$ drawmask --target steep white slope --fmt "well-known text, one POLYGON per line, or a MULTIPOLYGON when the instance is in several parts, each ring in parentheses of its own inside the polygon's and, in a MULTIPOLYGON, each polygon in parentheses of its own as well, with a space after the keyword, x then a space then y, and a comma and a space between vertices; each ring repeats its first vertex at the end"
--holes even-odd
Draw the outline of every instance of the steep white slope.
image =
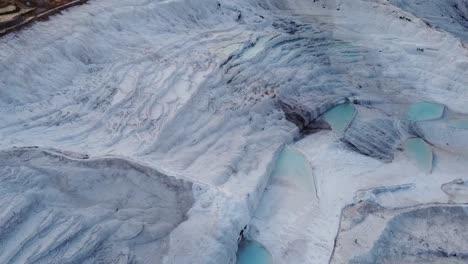
MULTIPOLYGON (((182 193, 194 199, 190 203, 176 198, 169 200, 164 227, 148 231, 154 236, 151 243, 128 242, 115 244, 112 237, 122 233, 137 233, 135 224, 123 232, 110 228, 106 234, 97 233, 90 241, 102 243, 102 253, 80 250, 79 246, 58 244, 80 254, 71 254, 71 259, 96 261, 101 254, 108 257, 121 254, 145 263, 163 262, 168 263, 234 263, 239 234, 255 214, 258 207, 285 194, 283 188, 262 197, 281 147, 299 137, 299 127, 288 121, 280 102, 285 98, 293 102, 291 109, 312 109, 314 119, 341 100, 363 103, 358 112, 361 121, 372 122, 373 118, 384 118, 387 125, 405 116, 405 109, 412 103, 427 100, 445 104, 457 114, 467 112, 465 96, 468 92, 468 80, 465 74, 468 66, 467 52, 457 38, 444 31, 436 31, 418 18, 384 1, 237 0, 233 1, 195 0, 154 1, 150 0, 127 1, 95 0, 19 32, 0 39, 0 148, 8 150, 1 168, 30 166, 30 161, 14 158, 12 147, 36 146, 64 153, 67 158, 46 160, 41 177, 76 178, 86 172, 69 170, 79 165, 67 165, 70 156, 100 160, 104 155, 127 165, 132 160, 158 175, 174 175, 188 184, 182 193)), ((274 223, 279 218, 257 222, 260 232, 257 238, 267 245, 277 243, 272 252, 278 262, 303 260, 307 263, 326 260, 332 251, 341 208, 352 200, 353 193, 360 188, 374 187, 376 183, 369 174, 357 182, 353 176, 382 167, 380 179, 399 166, 401 160, 386 165, 348 150, 332 136, 321 134, 297 143, 323 182, 317 185, 320 202, 296 217, 279 217, 286 227, 297 225, 297 229, 286 236, 276 237, 277 233, 289 232, 274 223), (297 241, 307 241, 306 254, 282 259, 284 247, 293 248, 297 241), (262 235, 262 225, 280 229, 262 235), (322 153, 312 152, 317 143, 322 153), (301 235, 302 226, 308 231, 301 235)), ((0 252, 0 256, 20 264, 23 254, 34 254, 25 247, 38 247, 37 232, 32 224, 43 212, 35 214, 26 210, 30 218, 24 217, 28 228, 5 239, 10 251, 0 252)), ((15 193, 19 187, 23 193, 36 192, 38 197, 47 197, 50 192, 57 192, 61 198, 57 204, 44 200, 44 211, 84 203, 46 180, 36 189, 27 184, 9 183, 10 177, 0 175, 8 184, 5 191, 15 193)), ((76 188, 84 190, 117 166, 112 162, 99 169, 87 168, 95 178, 80 177, 76 188)), ((146 183, 134 188, 111 174, 109 186, 124 193, 137 193, 146 183)), ((65 219, 73 213, 92 218, 86 228, 103 225, 98 215, 83 210, 62 210, 65 219)), ((376 143, 359 138, 360 125, 349 142, 359 142, 364 149, 376 143)), ((119 196, 103 187, 89 192, 99 198, 108 194, 115 200, 119 196)), ((28 182, 36 175, 21 170, 13 173, 28 182)), ((297 200, 293 197, 281 205, 286 211, 297 200)), ((386 184, 401 184, 402 178, 392 176, 386 184)), ((20 196, 3 202, 1 206, 23 201, 20 196)), ((160 186, 155 189, 171 193, 172 187, 160 186)), ((137 220, 141 212, 131 212, 128 217, 137 220)), ((144 240, 141 232, 128 241, 144 240)), ((449 167, 446 183, 455 176, 449 167)), ((96 204, 110 206, 108 201, 94 200, 96 204)), ((140 173, 129 168, 129 178, 140 173)), ((431 124, 423 131, 433 131, 431 124)))
MULTIPOLYGON (((182 178, 214 185, 226 184, 222 192, 211 186, 193 192, 202 192, 188 219, 175 229, 169 239, 162 242, 167 249, 155 252, 157 261, 169 263, 234 263, 239 232, 248 222, 268 173, 270 164, 278 149, 295 129, 283 118, 279 109, 275 109, 272 88, 268 97, 263 91, 252 92, 263 86, 264 75, 246 76, 230 83, 239 87, 246 81, 255 84, 240 90, 225 84, 236 74, 225 75, 228 59, 250 49, 260 36, 272 34, 261 32, 265 20, 250 10, 250 23, 259 24, 259 32, 243 21, 236 21, 240 13, 235 6, 214 1, 173 1, 167 2, 145 1, 137 2, 93 1, 88 5, 78 7, 19 33, 2 38, 1 120, 2 149, 17 146, 39 146, 88 154, 93 158, 105 155, 116 155, 128 157, 182 178), (278 127, 277 131, 264 130, 272 126, 278 127), (258 102, 248 98, 251 92, 258 102)), ((148 250, 136 249, 131 253, 145 263, 154 263, 154 258, 148 258, 148 250)), ((250 60, 259 54, 253 49, 242 60, 250 60)), ((94 254, 83 252, 81 258, 93 260, 94 254)), ((84 188, 92 183, 82 177, 80 184, 84 188)), ((41 195, 47 195, 49 188, 37 189, 41 195)), ((57 204, 47 204, 45 207, 53 210, 57 204)), ((106 240, 105 236, 97 235, 97 239, 106 240)), ((32 239, 33 246, 41 241, 32 239)), ((102 190, 92 194, 99 196, 102 190)), ((173 223, 181 222, 174 217, 173 223)), ((77 246, 70 249, 80 251, 77 246)))

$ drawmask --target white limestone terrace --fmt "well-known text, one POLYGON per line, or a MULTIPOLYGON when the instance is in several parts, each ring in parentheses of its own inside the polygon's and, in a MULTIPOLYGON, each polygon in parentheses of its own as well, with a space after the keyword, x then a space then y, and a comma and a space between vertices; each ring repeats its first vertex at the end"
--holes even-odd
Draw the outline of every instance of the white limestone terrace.
MULTIPOLYGON (((406 206, 418 203, 447 202, 438 187, 463 176, 460 172, 466 170, 466 159, 460 155, 466 142, 459 147, 435 148, 437 161, 430 177, 421 172, 396 149, 393 162, 388 164, 350 150, 329 130, 301 138, 300 127, 290 122, 280 106, 282 98, 290 99, 294 111, 302 104, 311 122, 342 100, 360 103, 353 131, 358 132, 361 124, 381 117, 391 123, 403 119, 410 104, 425 101, 447 105, 449 117, 465 118, 468 89, 468 51, 463 47, 461 37, 450 29, 430 27, 422 16, 384 0, 313 1, 303 0, 120 0, 93 0, 0 39, 0 118, 1 180, 0 207, 5 209, 0 218, 0 241, 4 247, 0 254, 5 263, 59 263, 63 260, 85 263, 235 263, 239 233, 247 226, 246 235, 263 243, 272 255, 274 263, 326 263, 331 257, 342 208, 353 201, 355 191, 384 185, 415 184, 415 192, 402 199, 378 201, 387 206, 406 206), (314 195, 292 189, 282 188, 283 181, 268 180, 284 144, 294 143, 311 165, 315 184, 314 195), (291 195, 272 212, 264 209, 276 205, 264 199, 278 200, 285 194, 291 195), (266 186, 276 185, 273 192, 263 195, 266 186)), ((442 120, 435 123, 416 123, 413 129, 441 146, 447 139, 442 120)), ((449 143, 454 144, 467 133, 460 131, 449 143)), ((347 141, 355 143, 356 135, 347 141)))

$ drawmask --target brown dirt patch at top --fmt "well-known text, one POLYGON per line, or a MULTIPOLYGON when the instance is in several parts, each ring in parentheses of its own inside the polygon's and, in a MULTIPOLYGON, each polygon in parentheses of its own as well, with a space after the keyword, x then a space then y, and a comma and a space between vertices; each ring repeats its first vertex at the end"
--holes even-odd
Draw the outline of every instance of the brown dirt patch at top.
POLYGON ((0 0, 0 11, 4 9, 8 11, 12 5, 16 9, 10 12, 0 12, 0 36, 4 35, 19 29, 33 21, 44 19, 65 9, 80 4, 84 3, 88 0, 0 0))

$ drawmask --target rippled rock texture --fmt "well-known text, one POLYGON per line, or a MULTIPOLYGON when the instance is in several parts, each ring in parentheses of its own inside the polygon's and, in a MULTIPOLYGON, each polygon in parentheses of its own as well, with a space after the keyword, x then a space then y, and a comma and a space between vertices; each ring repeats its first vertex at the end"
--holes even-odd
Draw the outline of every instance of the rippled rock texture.
POLYGON ((123 159, 116 158, 84 159, 66 156, 60 153, 32 148, 7 150, 0 152, 0 204, 2 211, 0 218, 0 229, 2 249, 0 256, 0 263, 97 263, 134 263, 142 260, 138 253, 144 250, 147 260, 160 260, 168 250, 169 235, 181 222, 186 220, 186 214, 194 202, 191 183, 166 176, 154 170, 123 159))
MULTIPOLYGON (((340 210, 349 203, 357 190, 383 185, 411 184, 416 193, 404 194, 405 199, 425 197, 424 203, 444 202, 440 185, 463 177, 460 172, 466 171, 466 110, 468 55, 456 25, 462 23, 460 15, 449 29, 432 27, 418 12, 409 12, 395 1, 367 0, 93 0, 0 38, 0 132, 1 166, 0 207, 4 208, 0 256, 5 263, 94 263, 104 262, 184 264, 234 264, 240 236, 262 243, 277 263, 319 263, 327 261, 331 253, 340 210), (418 170, 405 156, 402 147, 409 137, 422 139, 434 155, 432 174, 418 170), (417 120, 407 117, 412 105, 423 102, 435 103, 444 108, 429 119, 417 120), (282 177, 272 174, 279 156, 286 173, 282 177), (285 145, 292 145, 297 152, 280 154, 285 145)), ((434 7, 445 15, 453 13, 428 0, 423 9, 429 12, 434 7)), ((458 193, 457 185, 446 186, 446 193, 458 193)))

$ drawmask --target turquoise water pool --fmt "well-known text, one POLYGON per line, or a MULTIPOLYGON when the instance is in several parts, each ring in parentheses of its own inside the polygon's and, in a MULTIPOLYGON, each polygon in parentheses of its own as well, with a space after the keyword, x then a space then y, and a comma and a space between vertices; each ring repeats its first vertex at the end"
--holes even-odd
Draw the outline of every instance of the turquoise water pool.
POLYGON ((237 254, 237 264, 272 264, 272 258, 270 254, 267 250, 263 245, 256 241, 250 240, 244 240, 239 244, 239 248, 237 254))
POLYGON ((276 165, 271 174, 272 179, 276 179, 283 178, 288 182, 295 185, 299 190, 303 190, 315 196, 315 185, 312 173, 312 168, 309 162, 302 153, 292 147, 286 146, 282 151, 279 156, 277 160, 276 165))
POLYGON ((348 127, 354 118, 356 111, 355 107, 351 104, 342 104, 335 107, 325 113, 324 116, 325 121, 331 126, 332 130, 336 132, 338 135, 342 135, 348 127))
POLYGON ((405 146, 405 151, 408 157, 416 162, 417 166, 429 174, 432 170, 433 162, 433 152, 431 146, 426 143, 423 139, 419 138, 411 138, 406 141, 405 146))
POLYGON ((444 105, 435 103, 425 102, 421 102, 419 103, 413 104, 410 108, 407 115, 408 119, 412 121, 424 121, 438 119, 442 117, 444 113, 445 107, 444 105))

